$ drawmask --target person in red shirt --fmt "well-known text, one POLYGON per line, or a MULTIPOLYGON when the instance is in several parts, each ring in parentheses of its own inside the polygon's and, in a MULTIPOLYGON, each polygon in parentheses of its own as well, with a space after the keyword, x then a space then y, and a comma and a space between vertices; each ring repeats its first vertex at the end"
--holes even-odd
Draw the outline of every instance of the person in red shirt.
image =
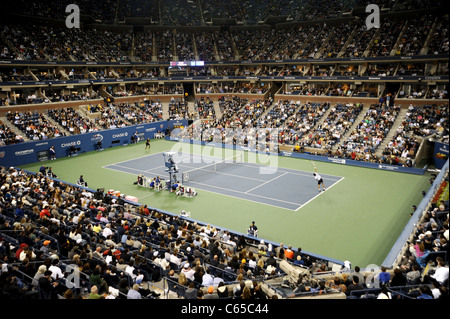
POLYGON ((40 217, 41 219, 45 217, 43 216, 47 216, 49 219, 51 216, 50 211, 46 208, 48 208, 48 205, 44 205, 42 210, 40 212, 40 217))

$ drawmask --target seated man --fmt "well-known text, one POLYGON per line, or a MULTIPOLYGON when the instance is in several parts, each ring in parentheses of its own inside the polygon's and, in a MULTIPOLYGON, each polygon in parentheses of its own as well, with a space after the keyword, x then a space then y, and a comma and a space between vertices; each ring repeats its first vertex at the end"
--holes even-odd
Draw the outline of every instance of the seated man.
POLYGON ((138 185, 143 186, 144 182, 143 175, 139 174, 138 177, 138 183, 137 181, 138 185))
POLYGON ((177 181, 177 182, 171 185, 171 188, 170 192, 175 192, 179 186, 179 181, 177 181))
POLYGON ((252 223, 249 228, 247 232, 249 236, 250 235, 256 237, 258 237, 258 230, 257 226, 256 226, 254 221, 252 221, 252 223))
POLYGON ((47 167, 44 165, 42 165, 39 170, 39 172, 43 174, 45 176, 47 173, 47 167))
POLYGON ((139 137, 137 131, 132 135, 131 140, 131 144, 134 144, 139 142, 139 137))
POLYGON ((68 156, 70 157, 76 154, 77 151, 74 145, 73 145, 69 148, 68 152, 68 156))
POLYGON ((46 176, 53 178, 57 178, 57 177, 53 172, 51 167, 49 167, 47 172, 46 176))
POLYGON ((159 176, 158 175, 156 179, 155 177, 154 183, 155 181, 154 188, 160 190, 161 188, 161 181, 159 176))
POLYGON ((83 175, 80 175, 80 177, 77 181, 77 184, 78 186, 82 186, 87 187, 87 184, 84 180, 83 175))

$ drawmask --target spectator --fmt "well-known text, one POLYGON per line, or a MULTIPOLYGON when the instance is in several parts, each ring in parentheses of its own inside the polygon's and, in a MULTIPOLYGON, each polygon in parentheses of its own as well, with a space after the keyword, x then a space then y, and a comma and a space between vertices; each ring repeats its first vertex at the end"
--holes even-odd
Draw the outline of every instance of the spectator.
POLYGON ((380 286, 387 285, 388 285, 391 279, 391 276, 389 272, 388 273, 386 267, 382 266, 381 267, 381 272, 377 275, 379 282, 380 286))
POLYGON ((425 285, 421 285, 419 288, 420 295, 415 299, 433 299, 433 295, 429 286, 425 285))
POLYGON ((352 291, 363 290, 364 288, 362 284, 360 283, 359 282, 359 277, 357 276, 352 276, 352 282, 347 287, 347 295, 351 295, 351 293, 352 291))
POLYGON ((204 295, 204 299, 219 299, 219 296, 215 290, 213 286, 209 286, 207 290, 207 294, 204 295))
POLYGON ((132 288, 133 289, 128 290, 127 297, 127 299, 142 299, 142 297, 139 291, 140 288, 138 284, 134 284, 132 288))

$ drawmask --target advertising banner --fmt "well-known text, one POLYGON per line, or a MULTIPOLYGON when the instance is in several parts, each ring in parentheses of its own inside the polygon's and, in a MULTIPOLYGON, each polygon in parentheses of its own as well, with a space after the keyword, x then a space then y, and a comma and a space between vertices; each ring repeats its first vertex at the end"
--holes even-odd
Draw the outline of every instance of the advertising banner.
POLYGON ((177 121, 165 121, 120 128, 88 133, 55 138, 46 140, 41 140, 0 147, 0 166, 8 167, 17 166, 28 164, 49 159, 49 150, 51 146, 54 146, 56 153, 56 158, 66 157, 70 155, 73 151, 77 154, 94 151, 100 146, 104 149, 116 146, 122 146, 132 143, 132 137, 136 132, 141 141, 148 138, 153 139, 156 133, 165 133, 167 129, 172 130, 174 127, 187 125, 187 120, 181 120, 177 121))
POLYGON ((449 158, 449 145, 447 144, 442 143, 438 142, 435 142, 434 149, 434 154, 433 158, 434 160, 434 164, 437 169, 441 169, 449 158))

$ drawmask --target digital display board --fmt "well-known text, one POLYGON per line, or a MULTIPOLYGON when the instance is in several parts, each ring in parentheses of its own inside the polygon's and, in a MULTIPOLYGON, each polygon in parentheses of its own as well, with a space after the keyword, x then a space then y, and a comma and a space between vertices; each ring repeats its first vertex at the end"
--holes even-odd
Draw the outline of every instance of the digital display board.
POLYGON ((205 65, 204 61, 174 61, 170 62, 170 64, 171 67, 189 67, 187 66, 194 67, 202 67, 205 65))

